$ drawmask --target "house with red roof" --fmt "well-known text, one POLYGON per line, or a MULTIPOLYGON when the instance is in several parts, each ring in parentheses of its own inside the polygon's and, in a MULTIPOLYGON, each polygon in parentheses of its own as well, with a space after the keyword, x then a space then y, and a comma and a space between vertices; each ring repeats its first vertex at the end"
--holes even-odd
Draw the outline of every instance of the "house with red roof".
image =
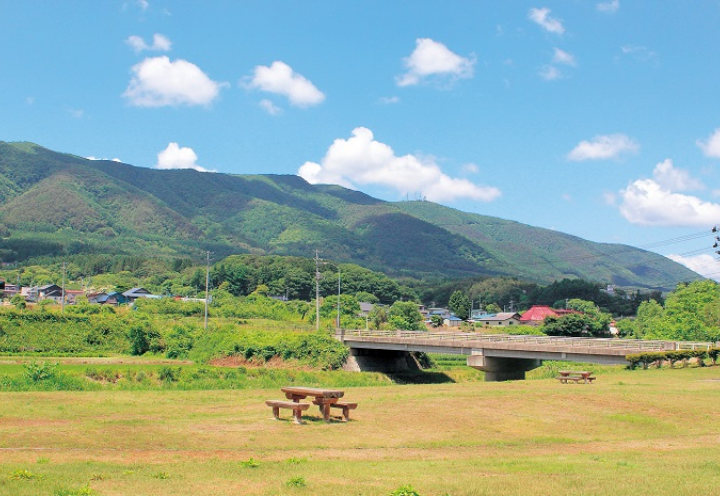
POLYGON ((520 324, 537 326, 542 324, 547 316, 554 316, 556 317, 578 312, 574 310, 562 309, 554 309, 546 305, 534 305, 520 316, 520 324))

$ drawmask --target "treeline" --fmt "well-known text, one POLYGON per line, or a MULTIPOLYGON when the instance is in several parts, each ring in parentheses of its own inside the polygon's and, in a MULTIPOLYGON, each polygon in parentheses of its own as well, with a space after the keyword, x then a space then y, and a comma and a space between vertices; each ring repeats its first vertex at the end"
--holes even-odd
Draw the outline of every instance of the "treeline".
MULTIPOLYGON (((437 279, 421 281, 406 278, 398 280, 354 264, 319 262, 320 275, 319 285, 321 297, 337 295, 339 282, 341 294, 355 296, 359 301, 391 305, 394 301, 413 301, 430 306, 448 306, 451 296, 459 291, 471 302, 472 308, 494 312, 511 309, 521 312, 536 304, 564 308, 568 300, 577 299, 591 302, 602 311, 617 317, 635 315, 641 304, 652 300, 662 305, 664 296, 658 291, 625 291, 617 287, 611 293, 600 283, 574 279, 565 279, 543 286, 509 277, 494 277, 443 281, 437 279)), ((133 287, 142 286, 156 294, 203 298, 206 281, 205 261, 188 258, 150 258, 139 256, 98 254, 94 255, 74 255, 61 258, 39 257, 0 274, 9 283, 19 283, 24 286, 39 286, 52 283, 60 285, 64 272, 69 289, 88 288, 122 292, 133 287)), ((210 288, 223 290, 234 296, 247 296, 262 286, 267 288, 267 294, 293 300, 312 301, 315 297, 315 262, 312 257, 266 256, 245 254, 232 256, 213 262, 210 268, 210 288)))
POLYGON ((577 279, 564 279, 545 286, 509 277, 493 277, 489 278, 457 280, 453 281, 433 281, 413 286, 425 304, 435 306, 447 306, 454 292, 460 291, 466 295, 475 309, 480 308, 492 311, 513 310, 522 312, 534 305, 546 305, 555 308, 565 308, 567 300, 578 299, 592 302, 604 312, 617 316, 627 316, 634 315, 642 302, 653 300, 663 303, 663 297, 661 291, 627 291, 615 287, 612 293, 608 292, 605 285, 599 283, 577 279))

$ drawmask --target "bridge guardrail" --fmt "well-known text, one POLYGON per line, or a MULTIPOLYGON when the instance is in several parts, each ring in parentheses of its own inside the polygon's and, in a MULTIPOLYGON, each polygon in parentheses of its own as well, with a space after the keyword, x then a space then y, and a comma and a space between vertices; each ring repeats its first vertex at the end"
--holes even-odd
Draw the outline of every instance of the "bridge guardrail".
POLYGON ((392 338, 409 339, 425 341, 447 341, 470 344, 470 342, 487 343, 499 342, 531 344, 541 346, 564 346, 592 348, 606 348, 649 351, 676 349, 708 349, 713 345, 709 343, 676 342, 653 340, 630 340, 611 338, 560 337, 552 336, 515 335, 495 334, 460 333, 411 331, 347 330, 343 330, 342 334, 345 339, 353 337, 360 338, 392 338))

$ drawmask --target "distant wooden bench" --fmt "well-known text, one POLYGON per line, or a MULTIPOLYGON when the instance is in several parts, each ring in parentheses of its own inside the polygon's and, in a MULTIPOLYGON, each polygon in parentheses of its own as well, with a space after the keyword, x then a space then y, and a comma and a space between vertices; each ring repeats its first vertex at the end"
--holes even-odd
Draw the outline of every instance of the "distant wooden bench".
POLYGON ((302 414, 301 412, 306 410, 310 407, 310 403, 302 403, 290 401, 278 400, 265 400, 266 405, 272 407, 274 418, 280 420, 279 413, 280 408, 284 408, 293 410, 294 423, 298 424, 302 424, 302 414))
POLYGON ((593 373, 586 371, 559 371, 560 375, 556 378, 562 383, 566 384, 570 382, 578 383, 581 381, 586 384, 588 383, 592 383, 596 378, 591 375, 593 373))
MULTIPOLYGON (((357 408, 358 404, 357 402, 338 401, 328 405, 332 408, 342 409, 342 420, 346 422, 349 420, 349 411, 357 408)), ((317 400, 312 403, 319 406, 322 413, 322 406, 317 400)))

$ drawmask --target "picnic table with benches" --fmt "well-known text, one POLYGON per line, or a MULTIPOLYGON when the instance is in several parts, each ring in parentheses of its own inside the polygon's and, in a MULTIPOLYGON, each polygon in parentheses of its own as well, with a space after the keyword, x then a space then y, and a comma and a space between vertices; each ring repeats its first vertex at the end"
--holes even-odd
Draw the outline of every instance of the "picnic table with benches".
POLYGON ((317 405, 323 416, 325 422, 330 422, 330 412, 331 408, 338 408, 342 410, 342 417, 343 421, 349 421, 349 410, 357 408, 357 403, 353 402, 341 401, 341 399, 344 395, 344 391, 338 390, 318 388, 298 387, 283 387, 281 390, 289 401, 277 400, 267 400, 265 405, 272 406, 274 417, 279 419, 279 408, 285 408, 293 410, 294 419, 296 423, 302 423, 301 412, 307 410, 311 404, 300 402, 311 395, 314 398, 312 404, 317 405))
POLYGON ((592 376, 592 372, 586 371, 578 371, 560 370, 557 379, 562 383, 566 384, 570 382, 579 383, 581 381, 585 384, 592 383, 597 377, 592 376))

